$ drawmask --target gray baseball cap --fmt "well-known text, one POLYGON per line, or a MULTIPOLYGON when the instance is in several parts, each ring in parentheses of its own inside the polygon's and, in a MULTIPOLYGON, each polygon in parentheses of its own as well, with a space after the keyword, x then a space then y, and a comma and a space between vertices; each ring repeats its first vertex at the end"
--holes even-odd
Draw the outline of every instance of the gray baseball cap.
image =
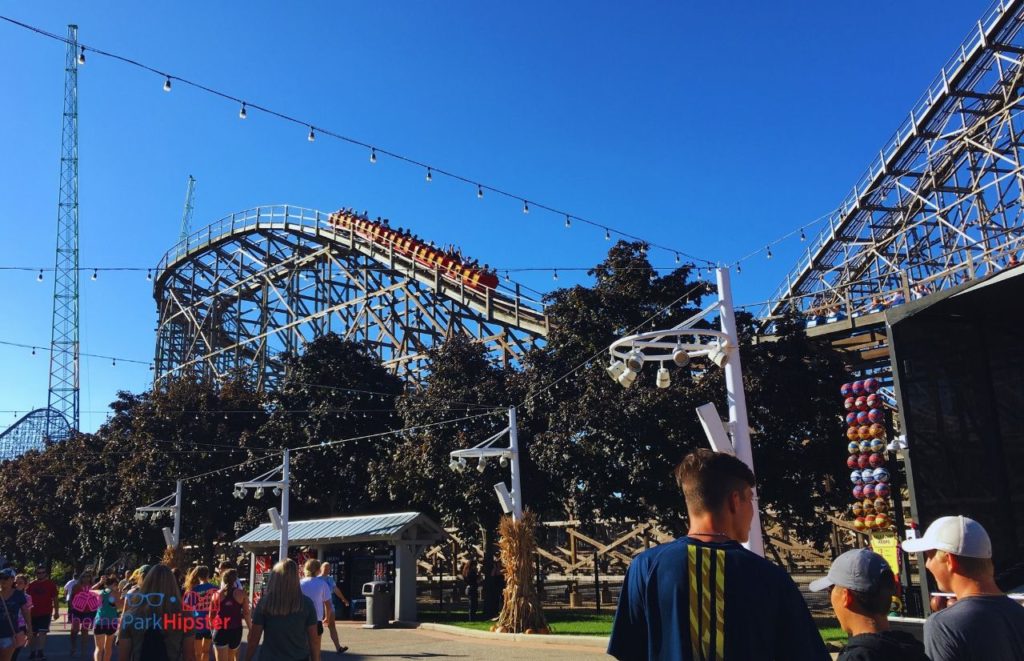
POLYGON ((867 549, 856 549, 845 552, 835 559, 826 577, 818 579, 810 583, 809 587, 810 591, 820 591, 836 585, 859 592, 872 592, 881 585, 882 575, 886 570, 891 573, 891 569, 882 556, 867 549))

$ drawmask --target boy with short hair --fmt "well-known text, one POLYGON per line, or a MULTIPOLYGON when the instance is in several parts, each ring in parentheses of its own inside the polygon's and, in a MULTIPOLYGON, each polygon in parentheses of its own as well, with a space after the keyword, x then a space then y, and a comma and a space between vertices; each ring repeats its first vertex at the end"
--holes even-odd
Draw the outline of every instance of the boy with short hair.
POLYGON ((887 616, 892 598, 896 591, 895 575, 882 556, 867 549, 855 549, 840 555, 833 563, 826 577, 813 581, 808 588, 813 592, 831 588, 830 600, 841 628, 850 636, 846 646, 838 657, 839 661, 928 661, 922 643, 909 634, 890 630, 887 616))

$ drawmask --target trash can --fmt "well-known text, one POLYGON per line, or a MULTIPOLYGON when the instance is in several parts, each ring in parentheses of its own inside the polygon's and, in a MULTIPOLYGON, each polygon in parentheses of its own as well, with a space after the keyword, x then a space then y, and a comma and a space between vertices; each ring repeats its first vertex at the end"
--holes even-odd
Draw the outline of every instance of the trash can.
POLYGON ((365 582, 362 588, 362 594, 365 598, 366 604, 366 622, 362 627, 371 629, 385 627, 389 624, 390 594, 388 583, 384 581, 365 582))

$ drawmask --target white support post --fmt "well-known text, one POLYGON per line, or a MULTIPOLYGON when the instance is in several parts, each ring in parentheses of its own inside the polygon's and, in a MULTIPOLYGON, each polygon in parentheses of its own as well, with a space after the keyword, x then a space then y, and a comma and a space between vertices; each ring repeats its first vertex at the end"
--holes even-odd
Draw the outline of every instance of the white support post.
POLYGON ((183 481, 179 479, 176 482, 176 487, 173 513, 174 514, 172 535, 173 545, 176 549, 180 544, 181 528, 181 513, 182 503, 183 481))
POLYGON ((523 500, 522 493, 518 438, 516 416, 516 410, 514 406, 510 406, 508 410, 509 417, 510 459, 512 489, 513 509, 513 520, 517 522, 522 519, 522 504, 523 500))
MULTIPOLYGON (((729 421, 733 436, 733 445, 736 456, 755 472, 753 461, 746 404, 742 378, 742 373, 737 330, 728 268, 719 267, 717 271, 717 286, 720 303, 720 323, 722 332, 726 334, 728 345, 725 349, 727 357, 724 365, 729 414, 729 421)), ((757 490, 753 489, 753 502, 754 510, 749 541, 743 546, 763 557, 764 551, 757 490)))
POLYGON ((279 557, 279 561, 285 561, 288 557, 289 529, 289 506, 290 472, 290 458, 289 449, 285 448, 283 454, 283 461, 281 507, 281 511, 282 525, 280 534, 279 557))

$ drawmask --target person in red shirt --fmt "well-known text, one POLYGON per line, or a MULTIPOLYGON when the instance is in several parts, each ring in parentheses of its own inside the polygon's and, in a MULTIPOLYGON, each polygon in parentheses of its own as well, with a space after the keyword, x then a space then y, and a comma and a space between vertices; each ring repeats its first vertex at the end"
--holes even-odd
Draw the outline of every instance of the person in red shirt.
POLYGON ((42 657, 45 646, 45 637, 49 630, 51 621, 59 618, 58 586, 49 578, 49 573, 47 568, 41 566, 36 569, 36 579, 27 586, 26 592, 32 599, 31 617, 32 623, 32 630, 36 632, 29 658, 42 657))

